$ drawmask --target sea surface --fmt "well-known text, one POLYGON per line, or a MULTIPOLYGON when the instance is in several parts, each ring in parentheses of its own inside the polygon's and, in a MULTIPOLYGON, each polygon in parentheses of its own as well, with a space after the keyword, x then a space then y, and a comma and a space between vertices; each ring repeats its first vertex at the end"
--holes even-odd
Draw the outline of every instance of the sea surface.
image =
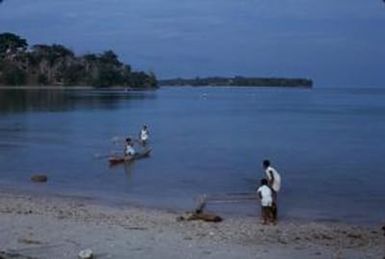
MULTIPOLYGON (((140 205, 179 210, 192 210, 195 206, 195 199, 201 194, 225 196, 230 193, 245 193, 254 192, 264 174, 260 164, 263 159, 269 159, 282 176, 282 189, 279 195, 279 211, 281 219, 304 219, 361 223, 377 223, 385 220, 385 88, 319 88, 312 89, 200 87, 165 88, 154 91, 86 90, 0 90, 0 182, 2 187, 51 194, 66 194, 118 202, 134 202, 140 205), (123 152, 122 141, 126 136, 137 137, 142 124, 147 124, 150 131, 151 157, 126 165, 109 167, 106 156, 114 152, 123 152), (30 178, 32 174, 47 174, 50 180, 45 184, 31 183, 30 178)), ((208 203, 208 210, 225 214, 259 216, 259 203, 255 199, 239 203, 208 203)))

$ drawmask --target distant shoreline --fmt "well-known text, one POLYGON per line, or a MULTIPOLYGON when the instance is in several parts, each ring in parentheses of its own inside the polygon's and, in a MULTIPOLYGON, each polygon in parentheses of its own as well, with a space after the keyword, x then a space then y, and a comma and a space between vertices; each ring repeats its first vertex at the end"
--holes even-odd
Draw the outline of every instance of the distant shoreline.
POLYGON ((177 78, 158 80, 159 86, 192 86, 196 87, 203 86, 224 87, 228 86, 237 87, 268 87, 309 88, 313 88, 313 82, 311 79, 301 78, 289 78, 267 77, 246 77, 236 76, 234 77, 211 77, 199 78, 201 77, 193 78, 177 78))
POLYGON ((30 85, 27 85, 23 86, 0 86, 0 90, 119 90, 140 91, 151 91, 158 90, 155 88, 143 88, 145 89, 137 88, 133 88, 125 86, 118 86, 104 87, 84 86, 40 86, 30 85))
POLYGON ((15 89, 26 90, 30 89, 37 90, 41 89, 42 90, 46 89, 49 90, 56 90, 75 89, 84 90, 95 89, 95 87, 89 86, 64 86, 66 87, 60 86, 30 86, 27 85, 23 86, 0 86, 0 90, 11 90, 15 89))

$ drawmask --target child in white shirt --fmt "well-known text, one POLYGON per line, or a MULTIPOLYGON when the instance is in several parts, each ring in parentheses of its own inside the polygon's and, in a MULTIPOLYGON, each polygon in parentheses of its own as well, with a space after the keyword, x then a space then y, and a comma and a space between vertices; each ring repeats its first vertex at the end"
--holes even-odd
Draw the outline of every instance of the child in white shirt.
POLYGON ((124 152, 125 156, 129 156, 132 157, 134 156, 136 152, 134 148, 133 149, 133 144, 131 139, 129 138, 127 138, 126 141, 126 143, 124 152))
POLYGON ((261 201, 261 214, 263 222, 262 224, 266 224, 270 222, 274 224, 275 224, 275 222, 273 214, 273 192, 269 186, 268 187, 268 182, 266 179, 262 179, 260 187, 257 189, 257 193, 261 201))

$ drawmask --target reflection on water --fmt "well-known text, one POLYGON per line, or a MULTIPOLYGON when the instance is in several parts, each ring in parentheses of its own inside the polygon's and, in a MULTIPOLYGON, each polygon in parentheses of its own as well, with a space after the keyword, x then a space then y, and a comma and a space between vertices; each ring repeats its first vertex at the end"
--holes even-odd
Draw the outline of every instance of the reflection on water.
POLYGON ((60 111, 65 111, 77 109, 95 109, 99 108, 104 109, 116 109, 119 107, 120 103, 129 100, 152 99, 156 98, 156 92, 144 91, 109 90, 76 90, 54 89, 47 90, 45 89, 4 89, 0 91, 0 112, 4 113, 11 112, 38 111, 51 111, 55 112, 60 111))

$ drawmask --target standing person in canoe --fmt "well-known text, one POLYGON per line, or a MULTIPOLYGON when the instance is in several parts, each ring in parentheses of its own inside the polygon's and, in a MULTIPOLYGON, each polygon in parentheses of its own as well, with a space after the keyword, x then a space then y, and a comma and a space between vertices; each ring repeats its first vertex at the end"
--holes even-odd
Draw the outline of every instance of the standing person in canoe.
POLYGON ((139 138, 142 145, 145 146, 146 146, 147 143, 149 138, 149 131, 147 125, 143 125, 143 127, 140 132, 139 134, 139 138))
POLYGON ((275 222, 277 219, 277 214, 278 210, 277 205, 277 193, 279 192, 281 185, 281 179, 280 175, 277 171, 277 170, 272 167, 270 161, 268 160, 264 160, 262 164, 263 167, 265 171, 267 182, 268 180, 268 185, 271 189, 273 193, 273 205, 272 203, 273 211, 273 218, 275 222))

